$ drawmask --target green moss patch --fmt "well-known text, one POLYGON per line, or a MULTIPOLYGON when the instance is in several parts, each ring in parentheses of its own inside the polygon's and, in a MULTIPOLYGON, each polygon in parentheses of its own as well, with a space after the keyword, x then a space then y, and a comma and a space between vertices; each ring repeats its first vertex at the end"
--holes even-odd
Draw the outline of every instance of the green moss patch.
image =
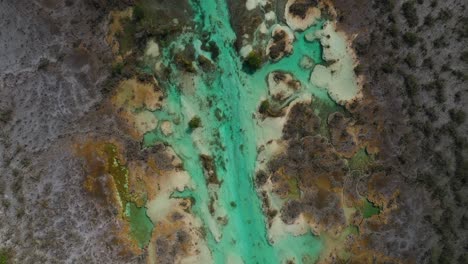
POLYGON ((0 264, 10 264, 11 262, 11 255, 12 255, 10 250, 6 249, 0 249, 0 264))
POLYGON ((364 218, 369 218, 373 216, 373 215, 377 215, 380 214, 381 210, 381 208, 373 203, 367 199, 364 199, 364 201, 363 205, 360 209, 364 218))
POLYGON ((296 178, 291 177, 287 179, 288 187, 288 198, 291 199, 296 199, 300 198, 300 190, 298 186, 298 183, 296 178))
POLYGON ((127 204, 125 214, 130 225, 130 231, 132 236, 137 242, 139 247, 144 248, 150 241, 152 233, 154 226, 147 214, 147 209, 144 207, 138 207, 135 203, 131 202, 127 204))
POLYGON ((118 194, 122 204, 122 208, 126 208, 127 204, 131 199, 128 189, 129 185, 129 181, 128 177, 129 173, 128 168, 124 165, 121 162, 118 158, 118 154, 117 147, 113 144, 109 143, 104 146, 104 152, 106 153, 108 160, 107 159, 108 170, 109 174, 113 177, 116 187, 118 194))

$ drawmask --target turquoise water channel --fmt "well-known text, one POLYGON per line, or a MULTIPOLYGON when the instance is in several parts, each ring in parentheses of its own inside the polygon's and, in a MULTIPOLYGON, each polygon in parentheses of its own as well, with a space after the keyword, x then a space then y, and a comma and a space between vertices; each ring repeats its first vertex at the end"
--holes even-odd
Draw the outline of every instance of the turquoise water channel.
MULTIPOLYGON (((323 103, 334 105, 326 91, 312 86, 309 81, 311 70, 300 67, 299 63, 305 54, 310 57, 317 63, 323 62, 321 47, 318 41, 307 42, 304 37, 307 32, 297 33, 293 54, 275 63, 267 63, 259 70, 250 74, 243 71, 241 59, 233 47, 236 36, 230 25, 228 9, 224 0, 202 0, 193 4, 196 15, 194 19, 197 26, 196 31, 181 36, 176 42, 161 51, 164 65, 170 67, 172 71, 168 82, 164 84, 167 91, 166 103, 163 108, 154 113, 160 121, 168 121, 172 123, 173 133, 169 135, 162 134, 159 127, 145 135, 144 144, 149 147, 158 142, 164 142, 172 147, 183 162, 184 168, 191 176, 194 186, 182 192, 173 193, 173 197, 191 197, 195 202, 191 210, 202 220, 206 232, 206 238, 214 263, 285 263, 288 259, 298 263, 315 263, 323 246, 319 238, 308 232, 304 235, 296 236, 289 234, 276 241, 269 241, 266 219, 262 209, 262 204, 253 183, 256 168, 257 152, 257 135, 263 129, 257 125, 253 114, 258 112, 258 107, 262 99, 268 96, 266 77, 271 71, 280 70, 290 72, 302 83, 303 87, 295 96, 312 95, 323 103), (182 48, 191 42, 196 46, 201 43, 201 33, 208 33, 211 41, 215 42, 221 51, 217 59, 213 61, 216 66, 213 71, 203 73, 200 69, 196 75, 180 72, 173 64, 173 56, 170 50, 182 48), (213 157, 216 173, 220 184, 207 184, 200 158, 201 153, 213 157), (202 127, 192 130, 187 125, 194 116, 200 116, 202 127)), ((196 48, 198 55, 202 54, 209 57, 209 53, 196 48)), ((307 30, 314 31, 320 29, 320 24, 307 30)))

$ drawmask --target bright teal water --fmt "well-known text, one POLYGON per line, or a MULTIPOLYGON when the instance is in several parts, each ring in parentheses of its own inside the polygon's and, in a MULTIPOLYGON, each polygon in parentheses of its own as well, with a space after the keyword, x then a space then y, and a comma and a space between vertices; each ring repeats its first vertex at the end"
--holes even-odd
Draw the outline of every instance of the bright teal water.
MULTIPOLYGON (((251 115, 256 112, 261 99, 267 95, 266 75, 275 70, 282 70, 292 72, 305 88, 297 95, 312 94, 324 102, 333 104, 325 91, 312 86, 309 81, 310 71, 300 68, 299 63, 304 54, 310 56, 318 63, 322 62, 320 42, 307 42, 304 38, 305 33, 297 33, 293 54, 275 63, 268 63, 252 75, 243 72, 241 60, 233 48, 235 35, 230 26, 226 3, 222 0, 201 0, 199 4, 192 3, 196 12, 195 21, 198 25, 197 32, 210 32, 210 37, 220 49, 216 70, 210 73, 196 75, 194 89, 187 88, 187 82, 182 81, 182 74, 171 63, 170 48, 187 43, 195 43, 196 47, 200 45, 197 34, 186 34, 170 47, 162 51, 165 65, 170 65, 173 71, 169 83, 165 84, 167 88, 167 102, 163 109, 154 113, 161 120, 168 120, 174 123, 174 133, 167 137, 161 134, 158 129, 145 135, 145 145, 150 146, 159 140, 168 143, 182 160, 194 183, 195 188, 179 193, 174 193, 173 197, 192 197, 196 201, 192 210, 202 220, 207 231, 206 239, 215 263, 227 263, 229 259, 242 259, 244 263, 281 263, 287 259, 294 259, 296 263, 313 263, 318 257, 322 248, 322 242, 310 233, 300 236, 287 235, 272 245, 268 239, 268 233, 260 201, 252 181, 255 171, 257 152, 256 134, 259 129, 251 115), (207 186, 199 158, 200 153, 209 154, 214 158, 218 177, 222 183, 216 191, 207 186), (219 224, 209 211, 208 206, 215 192, 217 196, 217 210, 229 220, 226 225, 219 224), (201 118, 203 127, 193 132, 188 131, 187 124, 193 115, 192 111, 201 118), (221 120, 217 119, 216 112, 223 114, 221 120)), ((308 30, 313 31, 319 29, 321 24, 308 30)))

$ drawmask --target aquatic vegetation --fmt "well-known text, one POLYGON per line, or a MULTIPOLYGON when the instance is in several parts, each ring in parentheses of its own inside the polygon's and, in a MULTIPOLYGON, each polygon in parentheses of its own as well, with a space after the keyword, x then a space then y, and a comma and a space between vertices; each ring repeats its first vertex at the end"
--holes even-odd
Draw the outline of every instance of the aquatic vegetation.
POLYGON ((359 171, 363 171, 367 169, 369 165, 373 162, 373 156, 368 154, 365 148, 361 148, 350 160, 349 158, 348 165, 350 170, 352 171, 356 170, 359 171))
POLYGON ((189 128, 193 130, 194 129, 201 127, 201 121, 200 117, 196 116, 194 117, 190 120, 188 124, 189 128))
POLYGON ((364 204, 362 208, 361 207, 362 213, 364 218, 369 218, 373 216, 373 215, 377 215, 380 213, 381 209, 381 208, 377 206, 367 199, 364 199, 364 204))
MULTIPOLYGON (((107 158, 106 170, 112 177, 116 188, 118 193, 118 196, 120 200, 122 208, 126 208, 128 203, 130 202, 130 198, 128 190, 128 170, 126 166, 122 165, 120 160, 118 159, 116 146, 112 144, 105 144, 102 149, 103 153, 107 158)), ((86 181, 85 185, 90 185, 92 184, 86 181)))
POLYGON ((144 207, 139 207, 134 203, 127 203, 126 210, 125 214, 129 222, 130 226, 131 235, 136 239, 140 248, 144 248, 149 243, 154 226, 147 214, 147 209, 144 207))
POLYGON ((260 68, 263 62, 262 55, 260 52, 256 51, 251 51, 248 55, 245 60, 245 64, 248 70, 254 71, 260 68))

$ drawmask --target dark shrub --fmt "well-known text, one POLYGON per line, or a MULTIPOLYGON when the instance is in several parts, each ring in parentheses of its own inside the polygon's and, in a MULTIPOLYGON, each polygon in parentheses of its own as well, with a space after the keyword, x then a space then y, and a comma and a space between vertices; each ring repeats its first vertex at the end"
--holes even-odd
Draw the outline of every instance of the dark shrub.
POLYGON ((417 60, 415 55, 411 53, 409 53, 405 59, 405 63, 411 68, 413 68, 417 66, 417 60))
POLYGON ((466 113, 464 111, 460 110, 455 110, 453 109, 449 111, 449 113, 451 120, 455 122, 456 124, 460 125, 464 123, 466 119, 466 113))
POLYGON ((268 100, 263 100, 265 101, 262 101, 259 108, 259 112, 263 114, 267 113, 268 109, 269 111, 270 105, 270 104, 268 100))
POLYGON ((462 53, 461 55, 460 58, 463 62, 468 63, 468 50, 463 52, 462 53))
POLYGON ((412 75, 408 75, 406 76, 405 77, 405 85, 407 93, 410 98, 414 97, 418 91, 418 84, 416 80, 416 77, 412 75))
POLYGON ((410 27, 414 27, 418 25, 419 20, 417 15, 417 11, 414 5, 414 2, 412 1, 408 1, 410 2, 405 2, 402 6, 402 11, 403 15, 407 21, 407 22, 410 27))
POLYGON ((201 127, 201 121, 200 117, 196 116, 194 117, 190 120, 188 124, 190 129, 195 129, 201 127))
POLYGON ((418 41, 418 37, 416 33, 411 32, 407 32, 403 35, 403 39, 405 43, 411 47, 415 45, 418 41))
POLYGON ((253 51, 249 53, 245 60, 245 65, 251 70, 256 70, 260 68, 262 64, 262 56, 260 52, 253 51))
POLYGON ((384 73, 393 73, 394 71, 394 65, 392 63, 386 62, 382 64, 381 68, 384 73))

